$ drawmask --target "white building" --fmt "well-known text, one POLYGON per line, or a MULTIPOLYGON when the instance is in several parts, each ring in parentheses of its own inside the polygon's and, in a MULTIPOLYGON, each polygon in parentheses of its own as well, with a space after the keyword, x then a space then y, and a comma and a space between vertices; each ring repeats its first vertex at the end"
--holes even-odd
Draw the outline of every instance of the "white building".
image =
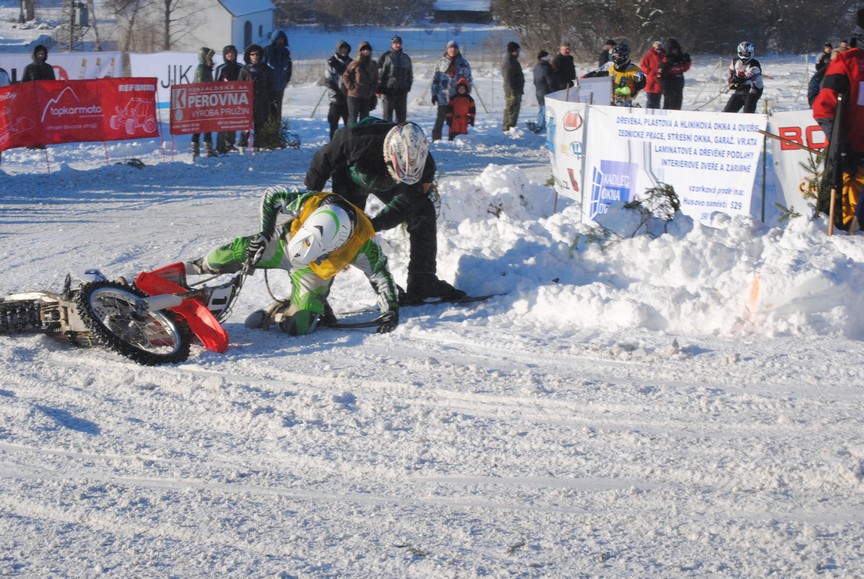
POLYGON ((184 35, 175 41, 172 50, 183 51, 196 51, 203 46, 210 47, 219 54, 225 45, 233 44, 241 54, 248 45, 255 43, 264 45, 269 44, 269 36, 274 28, 275 7, 272 0, 194 0, 198 7, 194 13, 195 25, 184 35))

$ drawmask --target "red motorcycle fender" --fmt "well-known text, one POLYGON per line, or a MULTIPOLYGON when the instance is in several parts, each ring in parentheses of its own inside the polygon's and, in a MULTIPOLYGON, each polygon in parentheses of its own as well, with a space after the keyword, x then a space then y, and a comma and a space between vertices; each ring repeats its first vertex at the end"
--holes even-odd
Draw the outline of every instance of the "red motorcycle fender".
MULTIPOLYGON (((227 350, 229 339, 226 331, 202 302, 196 299, 188 299, 179 305, 170 309, 185 320, 192 331, 208 350, 223 353, 227 350)), ((185 267, 183 263, 177 263, 149 272, 141 272, 136 279, 135 284, 146 293, 151 296, 186 292, 189 288, 179 285, 185 283, 185 267)))

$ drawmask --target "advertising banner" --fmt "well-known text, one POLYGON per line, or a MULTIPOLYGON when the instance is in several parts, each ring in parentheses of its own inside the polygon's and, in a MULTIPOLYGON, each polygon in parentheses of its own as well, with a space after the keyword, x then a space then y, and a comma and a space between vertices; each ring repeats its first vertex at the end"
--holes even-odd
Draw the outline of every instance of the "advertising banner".
POLYGON ((226 131, 249 130, 252 125, 252 97, 253 83, 249 81, 239 82, 198 83, 171 87, 170 126, 170 134, 175 135, 226 131))
POLYGON ((0 151, 16 147, 75 142, 109 141, 157 137, 158 133, 155 104, 155 78, 117 78, 108 79, 73 81, 36 81, 0 88, 0 151))
POLYGON ((560 195, 581 200, 582 191, 585 135, 584 122, 587 105, 583 102, 570 102, 547 98, 545 104, 547 146, 549 148, 554 180, 560 195))
POLYGON ((605 212, 610 203, 636 200, 645 191, 662 183, 672 185, 680 199, 682 212, 702 222, 708 222, 713 211, 729 214, 750 214, 753 188, 764 138, 758 130, 764 130, 767 120, 764 115, 633 109, 621 107, 588 106, 585 121, 585 158, 582 205, 584 221, 591 222, 599 214, 605 212))
POLYGON ((815 198, 818 194, 815 182, 817 175, 824 169, 824 161, 819 155, 796 146, 795 143, 825 153, 828 142, 826 137, 814 119, 810 110, 773 113, 768 122, 768 132, 792 142, 791 143, 769 138, 769 144, 772 155, 777 186, 776 201, 788 209, 796 211, 803 215, 809 203, 815 204, 815 198))
MULTIPOLYGON (((117 77, 122 77, 122 61, 120 52, 49 52, 48 63, 53 67, 56 80, 78 80, 117 77)), ((7 71, 13 84, 21 80, 24 68, 32 62, 32 55, 28 53, 2 53, 0 57, 0 66, 7 71)))

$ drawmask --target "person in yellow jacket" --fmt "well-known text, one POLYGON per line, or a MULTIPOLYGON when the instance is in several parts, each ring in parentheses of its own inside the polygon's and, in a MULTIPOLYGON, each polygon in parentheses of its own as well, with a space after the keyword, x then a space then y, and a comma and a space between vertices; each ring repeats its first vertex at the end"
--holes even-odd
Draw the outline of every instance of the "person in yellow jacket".
POLYGON ((283 331, 292 335, 304 335, 314 330, 319 323, 325 325, 336 320, 326 300, 336 275, 350 265, 359 269, 365 274, 376 294, 382 316, 378 333, 391 332, 399 323, 398 293, 383 251, 374 238, 375 232, 371 222, 361 210, 337 194, 325 192, 292 192, 280 187, 270 187, 264 193, 261 206, 260 234, 236 238, 202 257, 185 264, 187 274, 194 275, 234 273, 250 262, 257 269, 281 269, 289 272, 292 286, 290 300, 275 302, 265 309, 255 311, 246 320, 246 327, 267 329, 274 322, 283 331), (284 224, 276 224, 280 212, 290 217, 284 224))
POLYGON ((639 67, 630 61, 631 53, 629 46, 623 42, 617 44, 611 51, 612 60, 599 68, 586 74, 582 78, 610 76, 612 84, 610 105, 615 106, 638 106, 635 102, 636 97, 646 84, 646 77, 639 67))

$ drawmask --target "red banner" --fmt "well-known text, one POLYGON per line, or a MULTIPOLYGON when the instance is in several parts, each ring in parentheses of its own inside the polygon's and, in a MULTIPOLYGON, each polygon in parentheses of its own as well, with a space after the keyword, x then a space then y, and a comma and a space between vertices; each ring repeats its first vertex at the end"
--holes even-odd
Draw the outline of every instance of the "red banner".
POLYGON ((194 84, 171 85, 170 108, 170 134, 175 135, 226 131, 247 130, 251 129, 253 117, 252 92, 253 83, 249 81, 237 82, 192 83, 194 84))
POLYGON ((106 79, 67 81, 34 81, 0 88, 0 150, 26 146, 78 142, 109 141, 157 137, 158 133, 155 98, 156 78, 110 78, 106 79))

